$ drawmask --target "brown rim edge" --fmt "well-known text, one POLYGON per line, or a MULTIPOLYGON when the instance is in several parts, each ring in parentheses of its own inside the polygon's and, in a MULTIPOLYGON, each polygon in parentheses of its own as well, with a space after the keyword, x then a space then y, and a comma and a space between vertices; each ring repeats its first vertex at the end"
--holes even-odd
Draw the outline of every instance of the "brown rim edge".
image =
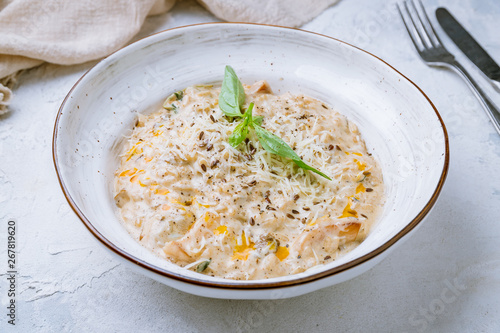
MULTIPOLYGON (((250 282, 245 284, 226 282, 209 282, 172 273, 137 258, 120 249, 112 243, 98 231, 80 210, 69 194, 61 176, 57 159, 56 141, 58 132, 58 126, 63 108, 74 89, 80 82, 97 64, 84 73, 68 92, 59 109, 54 126, 52 148, 53 161, 60 186, 67 201, 75 213, 94 236, 111 251, 137 265, 159 275, 186 283, 221 289, 246 290, 267 289, 289 287, 313 282, 343 272, 360 265, 379 255, 388 249, 412 230, 420 223, 433 207, 441 191, 448 173, 449 163, 449 140, 446 127, 437 109, 427 95, 415 83, 382 59, 367 51, 333 37, 305 30, 275 25, 250 23, 230 22, 213 22, 188 25, 167 29, 140 39, 126 46, 132 45, 149 37, 169 31, 190 27, 208 25, 241 25, 273 27, 290 30, 296 30, 334 40, 359 50, 379 60, 416 87, 427 100, 432 107, 441 124, 445 141, 445 159, 440 179, 432 196, 417 216, 398 233, 379 247, 363 256, 349 262, 328 270, 297 279, 279 282, 257 283, 250 282)), ((108 58, 124 48, 121 48, 100 61, 108 58)))

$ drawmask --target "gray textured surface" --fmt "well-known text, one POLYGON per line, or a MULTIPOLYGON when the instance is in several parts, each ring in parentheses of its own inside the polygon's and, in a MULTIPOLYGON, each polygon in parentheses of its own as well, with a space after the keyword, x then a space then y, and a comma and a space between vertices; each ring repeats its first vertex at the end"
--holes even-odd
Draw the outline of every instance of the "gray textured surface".
MULTIPOLYGON (((448 128, 451 148, 451 162, 448 178, 439 201, 426 222, 417 233, 374 269, 353 280, 304 296, 282 301, 234 301, 206 299, 182 293, 134 273, 112 258, 96 241, 71 211, 60 190, 52 164, 51 148, 52 130, 57 110, 67 92, 92 63, 68 67, 47 65, 25 72, 20 79, 11 113, 0 118, 0 218, 1 224, 0 261, 0 297, 2 309, 6 307, 5 246, 5 221, 14 217, 18 224, 18 267, 17 324, 14 330, 5 324, 7 310, 0 310, 0 331, 39 332, 197 332, 248 331, 271 332, 415 332, 500 331, 500 179, 498 173, 500 162, 500 138, 465 84, 452 71, 429 68, 420 61, 412 47, 391 2, 365 0, 343 0, 302 28, 336 37, 370 51, 390 63, 422 88, 438 108, 448 128)), ((443 4, 462 22, 495 59, 500 63, 500 44, 498 40, 500 3, 478 1, 462 1, 460 5, 450 0, 424 1, 430 11, 443 4)), ((215 19, 193 1, 178 4, 171 13, 149 19, 141 32, 141 36, 171 27, 215 19)), ((442 34, 445 43, 478 78, 499 106, 500 97, 442 34)))

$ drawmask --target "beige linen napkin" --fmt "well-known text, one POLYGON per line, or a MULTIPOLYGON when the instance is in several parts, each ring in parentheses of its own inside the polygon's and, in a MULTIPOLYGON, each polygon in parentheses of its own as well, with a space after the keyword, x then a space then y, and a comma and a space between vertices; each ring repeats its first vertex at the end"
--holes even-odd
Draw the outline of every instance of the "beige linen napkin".
POLYGON ((227 21, 238 22, 248 22, 278 25, 296 27, 304 24, 338 1, 339 0, 197 0, 217 17, 227 21))
MULTIPOLYGON (((120 48, 136 35, 147 16, 166 12, 175 4, 176 0, 83 0, 76 1, 58 0, 0 0, 0 114, 5 113, 12 96, 11 89, 15 81, 15 76, 18 71, 36 66, 44 62, 66 65, 71 65, 101 58, 120 48)), ((300 26, 339 0, 198 0, 217 17, 227 21, 256 22, 292 26, 300 26)))

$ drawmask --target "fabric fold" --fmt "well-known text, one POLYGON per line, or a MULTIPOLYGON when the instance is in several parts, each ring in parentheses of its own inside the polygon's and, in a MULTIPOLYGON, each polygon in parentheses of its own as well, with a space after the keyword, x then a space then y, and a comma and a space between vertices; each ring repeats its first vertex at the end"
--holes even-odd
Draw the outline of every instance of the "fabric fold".
MULTIPOLYGON (((103 0, 99 1, 87 0, 74 1, 54 0, 14 0, 12 1, 0 1, 0 33, 2 37, 0 41, 0 79, 8 77, 20 70, 35 67, 44 62, 66 65, 72 65, 102 58, 123 46, 138 33, 147 15, 154 15, 166 12, 175 4, 175 0, 103 0)), ((14 80, 9 79, 0 81, 0 114, 5 113, 12 96, 11 88, 14 80)))
POLYGON ((331 5, 335 4, 339 0, 310 0, 306 1, 302 0, 198 0, 204 7, 217 17, 225 21, 258 23, 296 27, 303 25, 318 15, 331 5))
MULTIPOLYGON (((20 70, 34 67, 46 62, 64 65, 73 65, 105 57, 128 43, 139 31, 147 16, 165 13, 173 7, 177 0, 82 0, 76 1, 54 0, 0 0, 0 114, 6 112, 7 106, 12 98, 12 75, 20 70)), ((291 26, 298 26, 311 19, 338 0, 311 0, 306 2, 302 0, 197 0, 216 16, 227 21, 233 21, 263 23, 291 26)))

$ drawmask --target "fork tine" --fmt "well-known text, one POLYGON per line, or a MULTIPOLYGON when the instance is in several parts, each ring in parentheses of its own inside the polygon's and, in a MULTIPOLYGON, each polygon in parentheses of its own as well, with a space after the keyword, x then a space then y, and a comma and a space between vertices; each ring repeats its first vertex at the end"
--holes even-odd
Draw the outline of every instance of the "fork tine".
POLYGON ((413 2, 410 2, 412 9, 416 14, 418 20, 417 22, 415 18, 414 20, 414 15, 412 15, 410 9, 408 5, 408 1, 404 1, 404 5, 409 17, 412 22, 415 29, 421 40, 422 45, 423 44, 424 48, 432 47, 433 45, 428 36, 426 31, 420 18, 420 16, 413 2))
MULTIPOLYGON (((418 52, 419 52, 423 49, 425 49, 425 46, 422 41, 419 34, 418 35, 418 31, 413 23, 407 22, 407 20, 403 14, 401 9, 401 5, 397 4, 397 8, 399 12, 403 22, 412 41, 414 45, 418 52), (414 37, 415 34, 410 27, 410 26, 414 26, 413 27, 416 32, 416 36, 414 37), (417 40, 418 37, 418 42, 417 40)), ((408 8, 406 8, 406 14, 411 17, 408 11, 408 8)), ((405 5, 406 7, 406 2, 405 5)))
MULTIPOLYGON (((436 46, 442 45, 441 41, 434 28, 429 18, 421 1, 422 0, 418 0, 421 10, 423 14, 424 20, 421 20, 426 31, 433 45, 436 46)), ((417 13, 418 15, 418 10, 417 13)))

